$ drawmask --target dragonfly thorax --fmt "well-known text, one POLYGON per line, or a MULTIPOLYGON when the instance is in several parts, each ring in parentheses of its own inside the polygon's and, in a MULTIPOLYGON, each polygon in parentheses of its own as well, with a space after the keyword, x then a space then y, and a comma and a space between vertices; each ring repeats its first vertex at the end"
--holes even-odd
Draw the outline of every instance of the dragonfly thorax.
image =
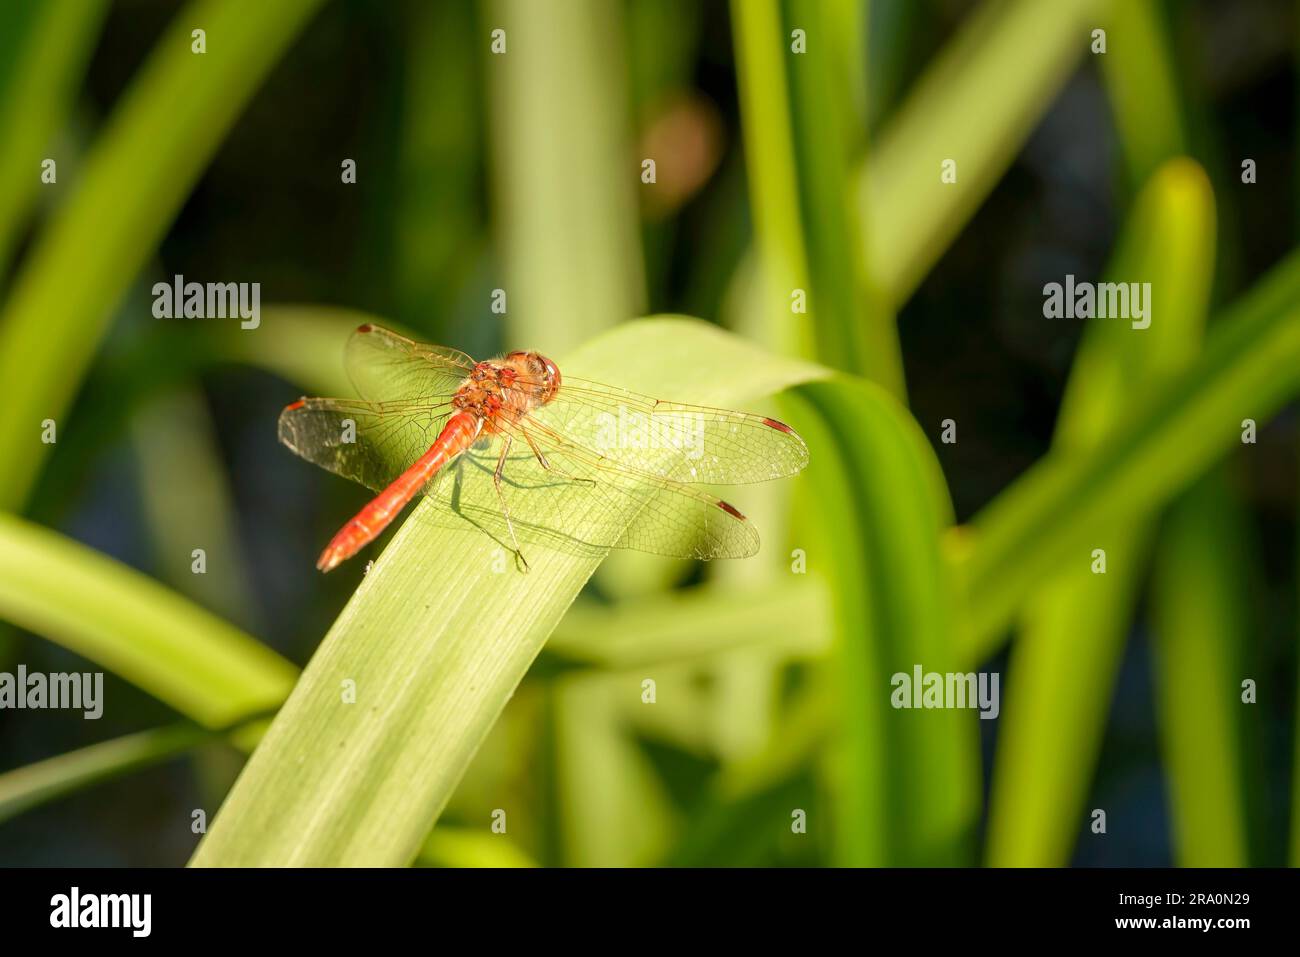
POLYGON ((453 399, 453 404, 458 410, 469 411, 485 419, 489 427, 494 419, 505 417, 515 420, 550 401, 559 390, 560 374, 552 360, 533 352, 513 352, 502 359, 478 362, 453 399))

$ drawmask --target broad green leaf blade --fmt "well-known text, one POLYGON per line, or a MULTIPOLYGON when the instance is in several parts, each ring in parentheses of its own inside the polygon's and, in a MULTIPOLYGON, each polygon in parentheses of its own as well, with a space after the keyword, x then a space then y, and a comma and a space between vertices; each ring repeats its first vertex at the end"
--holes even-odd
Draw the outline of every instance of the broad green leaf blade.
MULTIPOLYGON (((405 865, 412 860, 473 755, 549 635, 601 559, 536 542, 529 545, 530 571, 521 574, 503 557, 500 545, 477 530, 422 519, 433 503, 426 499, 400 528, 320 646, 291 697, 235 785, 192 861, 196 865, 405 865), (345 703, 345 691, 354 686, 357 703, 345 703)), ((686 401, 734 405, 824 374, 816 367, 774 357, 707 324, 681 319, 651 319, 621 325, 560 364, 568 372, 686 401)), ((338 573, 358 575, 356 563, 338 573)))
POLYGON ((860 182, 870 273, 892 304, 904 302, 993 188, 1076 65, 1089 51, 1090 33, 1105 5, 1099 0, 988 0, 977 9, 922 77, 881 132, 860 182), (948 158, 957 161, 956 183, 941 183, 941 163, 948 158))
MULTIPOLYGON (((990 802, 987 860, 995 866, 1065 866, 1069 861, 1100 747, 1123 645, 1133 618, 1133 607, 1144 573, 1151 530, 1148 522, 1102 525, 1092 531, 1093 546, 1105 549, 1108 572, 1094 575, 1090 548, 1080 553, 1068 569, 1040 586, 1027 604, 1022 630, 1011 650, 990 802)), ((1127 397, 1145 382, 1161 380, 1186 364, 1198 348, 1207 309, 1214 256, 1214 200, 1208 178, 1197 164, 1182 158, 1163 165, 1140 196, 1106 278, 1113 282, 1151 282, 1150 328, 1134 330, 1129 323, 1093 319, 1076 356, 1053 443, 1060 455, 1087 457, 1127 413, 1127 397)))
POLYGON ((207 727, 220 727, 278 704, 287 695, 296 674, 294 666, 234 627, 137 572, 82 545, 16 517, 0 514, 0 617, 42 635, 103 666, 207 727))
POLYGON ((8 407, 0 422, 0 508, 17 509, 26 501, 49 447, 40 441, 41 421, 60 418, 68 407, 100 343, 115 307, 154 249, 228 129, 320 0, 200 0, 178 14, 122 99, 85 164, 80 185, 49 224, 18 275, 0 317, 0 379, 8 391, 8 407), (190 32, 201 23, 209 38, 206 54, 192 54, 190 32))
POLYGON ((1204 350, 1186 370, 1167 383, 1133 393, 1129 414, 1091 456, 1071 457, 1053 453, 1032 468, 966 525, 948 538, 949 555, 956 565, 967 606, 965 660, 982 662, 995 649, 1016 610, 1037 584, 1079 554, 1088 555, 1095 528, 1105 525, 1120 525, 1161 506, 1240 441, 1240 422, 1249 416, 1262 424, 1300 389, 1300 257, 1299 252, 1284 260, 1212 327, 1204 350))

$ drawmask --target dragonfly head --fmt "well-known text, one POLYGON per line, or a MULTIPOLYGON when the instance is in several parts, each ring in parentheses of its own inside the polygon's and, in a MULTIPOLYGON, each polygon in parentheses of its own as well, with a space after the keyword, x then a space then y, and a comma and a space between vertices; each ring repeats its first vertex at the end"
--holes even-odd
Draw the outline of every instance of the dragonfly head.
POLYGON ((561 384, 561 375, 556 365, 551 359, 535 352, 514 352, 506 355, 506 362, 515 365, 536 385, 536 397, 540 404, 548 403, 558 392, 561 384))

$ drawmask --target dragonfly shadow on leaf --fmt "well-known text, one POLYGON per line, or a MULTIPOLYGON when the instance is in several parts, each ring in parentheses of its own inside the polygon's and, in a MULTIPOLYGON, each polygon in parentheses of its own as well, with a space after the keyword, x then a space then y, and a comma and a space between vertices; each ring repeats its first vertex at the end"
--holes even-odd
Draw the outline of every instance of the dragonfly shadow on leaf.
POLYGON ((494 477, 500 457, 500 440, 482 441, 433 478, 423 492, 442 506, 421 512, 421 520, 446 528, 474 527, 509 552, 514 550, 505 510, 521 548, 527 557, 529 542, 576 556, 598 558, 620 543, 621 534, 613 535, 614 530, 629 523, 645 505, 650 493, 629 489, 612 501, 607 489, 594 494, 591 485, 543 468, 532 451, 508 454, 501 475, 500 495, 494 477), (585 515, 585 521, 573 519, 585 515))

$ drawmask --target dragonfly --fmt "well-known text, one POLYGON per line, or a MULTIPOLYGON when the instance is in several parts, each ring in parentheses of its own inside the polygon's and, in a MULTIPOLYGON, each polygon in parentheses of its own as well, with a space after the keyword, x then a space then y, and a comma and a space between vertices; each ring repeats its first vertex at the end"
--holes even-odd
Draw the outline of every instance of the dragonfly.
POLYGON ((699 486, 753 483, 795 475, 809 462, 808 446, 792 428, 772 418, 663 400, 562 374, 553 361, 534 351, 518 351, 480 362, 455 349, 419 343, 369 322, 356 328, 345 347, 345 366, 361 399, 301 398, 281 411, 278 438, 300 457, 379 493, 334 535, 316 564, 327 573, 371 543, 419 494, 435 497, 439 514, 469 521, 511 549, 522 571, 528 570, 519 535, 586 549, 628 548, 667 556, 702 559, 750 557, 759 550, 758 534, 739 509, 699 486))

